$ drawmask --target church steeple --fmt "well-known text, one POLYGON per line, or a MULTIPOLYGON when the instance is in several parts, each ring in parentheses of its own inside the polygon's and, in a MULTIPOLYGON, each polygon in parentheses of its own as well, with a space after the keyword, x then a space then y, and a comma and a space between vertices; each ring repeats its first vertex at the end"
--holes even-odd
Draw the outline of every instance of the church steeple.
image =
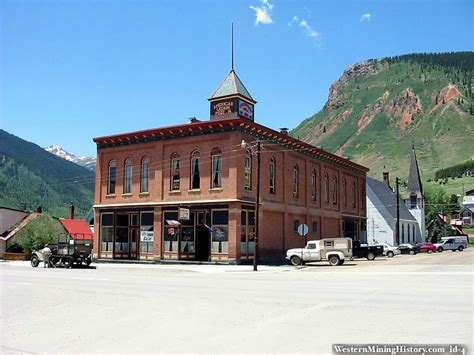
POLYGON ((223 81, 208 100, 210 101, 210 112, 211 120, 224 118, 239 117, 254 120, 254 106, 256 102, 252 97, 234 70, 234 58, 233 35, 233 22, 232 24, 231 57, 231 70, 223 81))
POLYGON ((409 195, 416 194, 417 198, 422 198, 423 194, 421 178, 417 159, 416 155, 415 146, 413 142, 412 149, 411 160, 409 174, 408 182, 407 191, 409 195))

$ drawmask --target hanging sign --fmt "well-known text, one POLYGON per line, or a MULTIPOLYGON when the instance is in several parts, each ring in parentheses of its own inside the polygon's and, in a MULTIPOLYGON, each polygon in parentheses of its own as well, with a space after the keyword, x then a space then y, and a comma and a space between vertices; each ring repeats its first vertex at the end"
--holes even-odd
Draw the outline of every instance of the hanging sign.
POLYGON ((301 224, 298 226, 298 230, 297 230, 299 235, 302 236, 306 236, 308 234, 309 230, 307 225, 305 224, 301 224))

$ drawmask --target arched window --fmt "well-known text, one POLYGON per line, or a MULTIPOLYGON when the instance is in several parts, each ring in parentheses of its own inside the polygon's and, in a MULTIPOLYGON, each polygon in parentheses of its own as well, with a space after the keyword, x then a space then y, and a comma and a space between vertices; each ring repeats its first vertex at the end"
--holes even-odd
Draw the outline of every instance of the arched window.
POLYGON ((318 201, 317 200, 317 175, 315 170, 312 170, 311 179, 311 200, 314 202, 318 201))
POLYGON ((245 190, 252 190, 252 155, 250 151, 251 150, 247 150, 245 157, 244 164, 244 186, 245 190))
POLYGON ((170 178, 170 188, 172 191, 176 191, 180 190, 180 156, 176 153, 174 153, 171 157, 170 178))
POLYGON ((211 160, 212 168, 211 166, 212 171, 211 180, 211 188, 218 188, 222 187, 222 152, 220 149, 216 148, 211 152, 211 160))
POLYGON ((269 173, 269 193, 272 194, 276 194, 276 165, 275 158, 273 157, 270 158, 269 173))
POLYGON ((352 207, 355 208, 356 208, 356 204, 357 192, 356 183, 354 180, 352 183, 352 207))
POLYGON ((410 224, 408 224, 407 227, 407 242, 410 243, 410 224))
POLYGON ((141 161, 141 171, 140 188, 140 192, 142 193, 149 192, 149 175, 150 159, 148 156, 144 156, 141 161))
POLYGON ((338 190, 337 182, 337 178, 335 175, 333 178, 332 196, 332 202, 334 206, 335 204, 336 206, 338 197, 337 188, 338 190))
POLYGON ((343 201, 344 207, 347 207, 347 182, 345 178, 344 178, 342 183, 343 193, 343 201))
POLYGON ((402 224, 402 232, 401 239, 401 243, 404 243, 405 231, 405 226, 406 225, 402 224))
POLYGON ((294 198, 298 198, 299 194, 299 169, 297 164, 295 164, 293 170, 293 196, 294 198))
POLYGON ((191 158, 191 175, 190 173, 191 179, 191 184, 190 188, 193 189, 200 189, 200 155, 198 151, 196 151, 192 153, 191 158))
POLYGON ((328 175, 326 172, 324 175, 324 183, 323 185, 324 189, 325 203, 328 204, 329 204, 329 180, 328 175))
POLYGON ((132 191, 132 178, 133 174, 132 167, 132 161, 130 158, 125 161, 124 170, 124 184, 123 191, 125 194, 133 192, 132 191))
POLYGON ((108 168, 108 188, 107 193, 110 194, 115 194, 116 180, 116 162, 115 160, 111 160, 109 163, 108 168))

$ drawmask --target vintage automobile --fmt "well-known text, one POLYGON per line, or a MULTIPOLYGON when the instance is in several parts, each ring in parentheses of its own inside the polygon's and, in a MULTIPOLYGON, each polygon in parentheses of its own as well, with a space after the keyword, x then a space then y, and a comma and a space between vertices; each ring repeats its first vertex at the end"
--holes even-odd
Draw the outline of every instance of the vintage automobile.
POLYGON ((308 241, 306 247, 289 249, 286 253, 286 259, 296 266, 309 262, 316 262, 326 260, 328 261, 330 265, 334 266, 343 264, 346 258, 352 258, 352 240, 349 238, 323 238, 325 239, 308 241))
MULTIPOLYGON (((49 260, 49 267, 70 268, 73 264, 89 266, 92 261, 92 240, 86 239, 82 239, 79 237, 74 238, 68 234, 61 234, 58 238, 56 243, 48 243, 52 253, 49 260)), ((40 262, 44 262, 45 258, 42 252, 33 250, 30 260, 32 267, 37 267, 40 262)))

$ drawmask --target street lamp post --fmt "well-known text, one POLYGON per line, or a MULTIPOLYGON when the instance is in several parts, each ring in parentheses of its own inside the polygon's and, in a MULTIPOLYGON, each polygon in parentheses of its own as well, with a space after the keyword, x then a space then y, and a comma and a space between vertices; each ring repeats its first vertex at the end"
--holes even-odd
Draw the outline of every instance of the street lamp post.
POLYGON ((240 146, 244 149, 247 148, 251 150, 256 155, 257 159, 257 189, 255 219, 255 225, 256 223, 255 230, 254 244, 253 263, 253 270, 257 272, 258 266, 257 268, 258 263, 257 258, 258 260, 259 227, 260 193, 260 178, 261 172, 260 165, 261 140, 257 140, 257 147, 256 151, 248 144, 243 139, 240 146))

